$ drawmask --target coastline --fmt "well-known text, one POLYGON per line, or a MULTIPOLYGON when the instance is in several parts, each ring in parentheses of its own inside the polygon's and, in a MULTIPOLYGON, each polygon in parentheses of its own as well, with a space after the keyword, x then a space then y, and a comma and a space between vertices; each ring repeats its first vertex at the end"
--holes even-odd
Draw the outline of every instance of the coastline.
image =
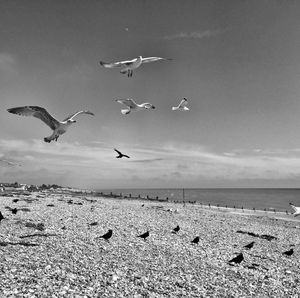
POLYGON ((62 194, 49 192, 32 194, 28 196, 0 197, 0 209, 6 219, 0 222, 0 234, 1 272, 0 291, 1 297, 31 297, 35 295, 39 297, 85 297, 141 297, 232 297, 249 296, 295 297, 299 292, 299 253, 300 233, 292 216, 278 213, 248 210, 244 211, 202 206, 198 204, 184 204, 131 199, 102 198, 86 194, 62 194), (236 232, 239 230, 260 235, 266 234, 276 237, 276 240, 269 241, 236 232), (230 266, 227 261, 242 251, 245 259, 240 265, 230 266), (113 229, 113 235, 109 242, 98 238, 109 229, 113 229), (29 209, 31 211, 20 211, 13 216, 5 206, 29 209), (295 254, 290 257, 283 257, 282 252, 294 246, 295 254), (136 236, 148 230, 151 232, 146 242, 136 236), (244 245, 255 240, 255 246, 250 250, 245 250, 244 245), (40 231, 32 227, 39 223, 43 223, 46 230, 40 231), (200 237, 200 243, 194 246, 190 241, 196 236, 200 237), (178 224, 181 228, 178 234, 171 234, 172 229, 178 224), (12 199, 19 199, 18 203, 12 203, 12 199), (24 246, 25 242, 36 246, 24 246), (253 263, 258 265, 254 270, 253 263))

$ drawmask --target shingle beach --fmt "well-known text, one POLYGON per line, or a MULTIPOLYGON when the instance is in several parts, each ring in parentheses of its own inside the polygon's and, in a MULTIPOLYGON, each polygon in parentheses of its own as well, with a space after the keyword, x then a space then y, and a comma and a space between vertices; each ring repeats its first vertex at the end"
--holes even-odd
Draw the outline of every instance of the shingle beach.
POLYGON ((29 196, 20 196, 17 204, 11 201, 17 197, 0 197, 0 210, 5 218, 0 223, 0 297, 299 297, 300 289, 300 221, 291 215, 247 212, 234 213, 227 210, 215 208, 204 208, 199 205, 141 201, 136 200, 101 198, 55 194, 34 193, 29 196), (240 264, 231 264, 227 262, 239 253, 243 253, 244 259, 240 264), (114 231, 108 242, 99 237, 110 229, 114 231), (146 240, 136 237, 149 230, 150 235, 146 240), (22 209, 14 215, 6 206, 22 209), (281 253, 294 248, 294 255, 286 256, 281 253), (256 242, 250 250, 243 247, 252 241, 256 242), (190 242, 197 236, 201 237, 198 245, 190 242), (181 230, 176 234, 171 232, 178 224, 181 230), (260 235, 274 236, 269 240, 260 235))

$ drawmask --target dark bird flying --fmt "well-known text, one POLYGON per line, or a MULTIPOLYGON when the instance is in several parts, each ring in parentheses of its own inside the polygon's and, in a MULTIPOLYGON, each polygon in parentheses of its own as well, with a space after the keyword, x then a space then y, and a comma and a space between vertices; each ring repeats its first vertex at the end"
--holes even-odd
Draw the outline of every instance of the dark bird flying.
POLYGON ((195 237, 191 242, 191 243, 198 244, 200 239, 199 236, 195 237))
POLYGON ((255 242, 254 241, 244 246, 245 248, 250 249, 252 248, 255 242))
POLYGON ((143 238, 145 241, 148 236, 149 238, 149 231, 148 231, 142 234, 137 236, 138 237, 143 238))
POLYGON ((114 152, 115 150, 118 154, 119 155, 115 157, 117 158, 123 158, 121 157, 131 158, 129 156, 122 153, 118 150, 114 148, 114 152))
POLYGON ((110 229, 109 228, 108 232, 101 236, 100 237, 100 238, 104 238, 107 242, 112 236, 113 231, 110 229))
POLYGON ((293 255, 294 251, 292 247, 290 250, 283 252, 284 255, 289 256, 293 255))
POLYGON ((239 254, 235 257, 233 258, 229 261, 227 262, 231 263, 240 264, 244 259, 243 254, 241 253, 239 254))

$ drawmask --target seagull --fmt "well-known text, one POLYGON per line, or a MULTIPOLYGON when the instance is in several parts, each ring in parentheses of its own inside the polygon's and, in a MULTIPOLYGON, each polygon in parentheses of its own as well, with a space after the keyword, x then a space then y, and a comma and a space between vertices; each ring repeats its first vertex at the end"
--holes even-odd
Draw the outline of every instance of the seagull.
POLYGON ((237 264, 241 263, 244 259, 243 254, 241 253, 239 254, 235 257, 228 261, 230 263, 232 262, 237 264))
POLYGON ((293 213, 294 217, 299 216, 300 214, 300 207, 293 206, 295 205, 293 203, 289 203, 291 207, 295 212, 293 213))
POLYGON ((172 233, 176 234, 180 229, 179 225, 176 225, 178 226, 174 228, 172 232, 172 233))
POLYGON ((155 106, 151 105, 153 104, 147 103, 137 104, 133 99, 129 98, 127 99, 117 99, 116 101, 122 104, 123 104, 129 108, 125 109, 122 109, 121 112, 123 115, 128 114, 132 111, 137 111, 145 109, 155 109, 155 106))
POLYGON ((148 231, 142 234, 137 236, 138 237, 143 238, 145 241, 148 236, 149 238, 149 231, 148 231))
POLYGON ((9 161, 4 159, 0 159, 0 162, 4 163, 10 166, 20 166, 22 165, 9 161))
POLYGON ((114 151, 116 151, 119 155, 115 157, 118 158, 123 158, 121 157, 131 158, 129 156, 122 153, 116 149, 114 147, 114 151))
POLYGON ((88 111, 79 111, 71 115, 62 121, 59 121, 52 117, 47 111, 47 110, 41 107, 37 106, 23 106, 25 107, 21 107, 11 108, 7 110, 7 111, 14 114, 25 116, 32 116, 37 118, 41 120, 50 127, 53 131, 52 135, 44 138, 45 142, 49 143, 54 140, 57 141, 58 137, 66 132, 68 128, 71 124, 76 123, 76 122, 73 118, 80 114, 85 114, 94 115, 92 112, 88 111))
POLYGON ((172 60, 172 59, 157 57, 148 57, 144 58, 141 56, 138 57, 131 60, 115 62, 109 63, 102 61, 99 62, 101 66, 105 67, 106 68, 115 68, 120 67, 123 69, 119 72, 125 75, 126 73, 128 77, 132 77, 133 73, 133 70, 141 66, 141 64, 146 63, 158 61, 163 60, 172 60))
POLYGON ((185 97, 184 100, 183 98, 177 107, 172 107, 172 110, 175 111, 175 110, 182 111, 187 111, 190 109, 187 107, 186 106, 188 103, 187 99, 185 97))
POLYGON ((109 228, 108 232, 101 236, 100 237, 100 238, 104 238, 107 242, 112 236, 112 232, 114 232, 110 229, 109 228))

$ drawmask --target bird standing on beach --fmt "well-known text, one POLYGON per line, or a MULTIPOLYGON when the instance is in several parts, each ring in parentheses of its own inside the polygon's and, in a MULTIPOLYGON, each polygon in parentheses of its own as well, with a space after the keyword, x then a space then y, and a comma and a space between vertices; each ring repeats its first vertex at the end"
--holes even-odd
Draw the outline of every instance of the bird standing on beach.
POLYGON ((189 108, 185 106, 189 103, 188 102, 186 98, 183 98, 181 102, 180 102, 178 106, 174 107, 172 107, 172 110, 175 111, 175 110, 182 111, 188 111, 189 109, 189 108))
POLYGON ((154 107, 151 103, 147 103, 137 104, 133 99, 129 98, 127 99, 118 99, 116 100, 117 102, 125 105, 126 107, 127 105, 127 109, 122 109, 121 112, 124 115, 128 114, 132 111, 138 111, 146 109, 155 109, 155 105, 154 107))
POLYGON ((251 242, 243 247, 246 247, 244 248, 251 249, 252 248, 255 242, 253 242, 255 241, 251 242))
POLYGON ((170 60, 172 59, 157 57, 148 57, 144 58, 141 56, 138 57, 131 60, 115 62, 108 63, 103 61, 99 61, 100 65, 106 68, 115 68, 120 67, 124 68, 120 71, 120 73, 125 74, 127 74, 128 77, 132 77, 133 73, 133 70, 138 68, 139 67, 144 63, 155 62, 155 61, 164 60, 170 60))
POLYGON ((244 259, 244 257, 242 253, 239 254, 235 257, 228 261, 230 263, 240 264, 244 259))
POLYGON ((112 236, 113 231, 110 229, 109 228, 108 232, 101 236, 100 237, 100 238, 104 238, 107 242, 112 236))
POLYGON ((293 203, 289 203, 291 207, 294 211, 293 216, 294 214, 294 218, 295 217, 300 215, 300 207, 296 207, 293 203))
POLYGON ((198 236, 194 238, 191 242, 191 243, 198 244, 200 239, 200 237, 198 236))
POLYGON ((60 135, 64 134, 67 130, 69 126, 76 122, 73 118, 80 114, 85 114, 94 115, 92 112, 88 111, 79 111, 71 115, 62 121, 59 121, 52 117, 47 111, 47 110, 41 107, 37 106, 24 106, 22 107, 11 108, 7 110, 7 111, 14 114, 25 116, 32 116, 37 118, 41 120, 53 130, 53 132, 51 136, 43 138, 45 142, 49 143, 54 140, 55 140, 56 142, 60 135))
POLYGON ((150 233, 149 235, 149 231, 146 232, 142 234, 137 236, 138 237, 143 238, 145 241, 147 237, 149 237, 150 233))
POLYGON ((177 234, 175 233, 179 232, 180 228, 178 224, 177 227, 174 228, 172 232, 172 233, 177 234))
POLYGON ((114 152, 115 150, 118 154, 119 155, 115 157, 117 158, 123 158, 121 157, 131 158, 129 156, 122 153, 118 150, 114 148, 114 152))
POLYGON ((0 222, 4 219, 5 219, 0 210, 0 222))
POLYGON ((282 253, 283 254, 287 256, 289 256, 293 255, 294 251, 292 247, 291 249, 282 253))

